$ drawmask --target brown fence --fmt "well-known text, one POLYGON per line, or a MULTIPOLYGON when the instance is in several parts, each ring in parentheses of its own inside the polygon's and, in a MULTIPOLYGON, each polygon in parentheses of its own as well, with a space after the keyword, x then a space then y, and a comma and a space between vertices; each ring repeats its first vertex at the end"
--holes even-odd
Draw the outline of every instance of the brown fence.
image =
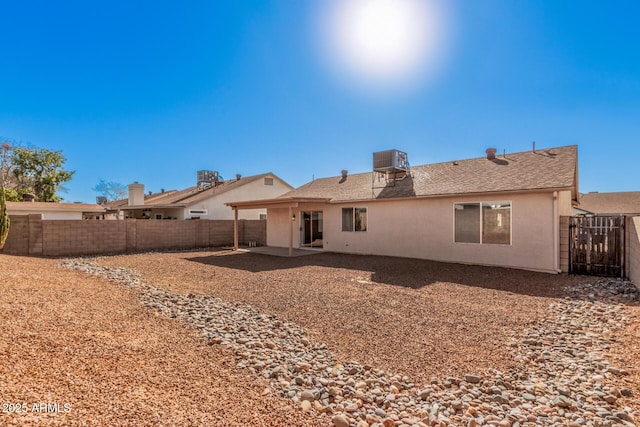
POLYGON ((573 217, 570 221, 570 272, 576 274, 584 274, 617 277, 624 277, 624 254, 625 247, 624 243, 625 233, 624 228, 625 216, 595 216, 593 217, 573 217))
MULTIPOLYGON (((10 232, 3 253, 19 255, 52 256, 66 256, 122 253, 154 250, 187 249, 233 245, 233 220, 138 220, 134 219, 120 220, 42 220, 39 214, 26 216, 12 216, 10 232)), ((259 245, 266 245, 266 221, 254 220, 239 220, 239 241, 242 246, 252 241, 259 245)))

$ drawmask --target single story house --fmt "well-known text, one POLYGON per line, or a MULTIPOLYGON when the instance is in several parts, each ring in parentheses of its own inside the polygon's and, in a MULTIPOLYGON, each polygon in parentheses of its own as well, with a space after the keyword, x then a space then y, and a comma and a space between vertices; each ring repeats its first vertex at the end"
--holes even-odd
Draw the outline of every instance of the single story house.
POLYGON ((47 220, 76 220, 102 218, 106 211, 105 207, 97 204, 69 203, 37 202, 30 201, 16 202, 10 202, 6 202, 7 207, 7 211, 10 216, 15 216, 36 214, 40 214, 42 219, 47 220))
POLYGON ((578 198, 577 145, 495 156, 496 149, 486 149, 486 157, 409 167, 406 154, 396 150, 375 153, 372 172, 350 174, 345 170, 338 176, 314 180, 277 198, 227 202, 235 211, 259 208, 267 208, 267 245, 275 247, 296 248, 358 254, 369 254, 426 259, 447 262, 507 267, 554 273, 560 272, 560 216, 573 216, 573 206, 578 198))
POLYGON ((640 215, 640 191, 636 192, 612 192, 606 193, 592 192, 585 194, 580 194, 578 201, 578 206, 575 207, 574 212, 577 215, 600 215, 604 216, 617 215, 622 215, 633 216, 640 215))
MULTIPOLYGON (((197 185, 180 191, 176 190, 145 194, 143 184, 135 183, 128 186, 128 198, 111 202, 105 204, 110 219, 124 218, 147 219, 204 219, 227 220, 233 219, 233 213, 224 203, 233 200, 253 200, 257 198, 271 198, 279 196, 294 188, 272 173, 267 173, 245 177, 238 175, 233 180, 223 180, 216 172, 199 171, 197 185)), ((267 209, 256 209, 244 212, 238 219, 266 219, 267 209)))

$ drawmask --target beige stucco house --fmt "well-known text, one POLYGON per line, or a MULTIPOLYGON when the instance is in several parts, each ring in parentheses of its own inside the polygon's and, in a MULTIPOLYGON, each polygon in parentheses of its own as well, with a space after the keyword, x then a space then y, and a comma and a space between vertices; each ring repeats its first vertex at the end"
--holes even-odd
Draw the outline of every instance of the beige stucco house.
POLYGON ((6 202, 8 214, 11 216, 18 216, 38 214, 41 215, 41 219, 48 220, 76 220, 102 218, 106 211, 104 207, 96 204, 70 203, 37 202, 29 201, 24 201, 22 202, 6 202))
MULTIPOLYGON (((202 219, 229 220, 234 218, 233 213, 224 203, 232 201, 254 200, 260 198, 274 198, 292 190, 294 188, 271 172, 245 177, 237 175, 235 179, 229 180, 218 179, 217 173, 209 182, 200 182, 195 186, 180 191, 176 190, 145 194, 143 184, 135 183, 128 186, 129 193, 128 198, 112 202, 106 204, 110 219, 120 218, 153 219, 202 219)), ((265 219, 267 212, 265 208, 243 211, 238 219, 265 219)))
POLYGON ((405 163, 379 166, 374 153, 374 171, 350 175, 345 171, 339 176, 314 180, 277 198, 267 200, 235 201, 226 204, 236 210, 267 208, 267 246, 297 248, 345 253, 383 255, 516 268, 555 273, 560 272, 560 217, 573 215, 573 205, 578 195, 577 146, 555 148, 495 156, 495 149, 489 149, 485 157, 427 165, 406 167, 405 163))

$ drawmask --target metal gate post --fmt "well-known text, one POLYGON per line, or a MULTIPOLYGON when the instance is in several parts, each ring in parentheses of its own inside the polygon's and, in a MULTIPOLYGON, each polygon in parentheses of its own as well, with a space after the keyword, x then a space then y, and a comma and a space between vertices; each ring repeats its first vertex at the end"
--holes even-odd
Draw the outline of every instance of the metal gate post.
POLYGON ((574 239, 573 230, 575 227, 574 220, 573 216, 572 218, 569 218, 569 245, 568 249, 569 267, 569 274, 573 274, 573 249, 574 239))

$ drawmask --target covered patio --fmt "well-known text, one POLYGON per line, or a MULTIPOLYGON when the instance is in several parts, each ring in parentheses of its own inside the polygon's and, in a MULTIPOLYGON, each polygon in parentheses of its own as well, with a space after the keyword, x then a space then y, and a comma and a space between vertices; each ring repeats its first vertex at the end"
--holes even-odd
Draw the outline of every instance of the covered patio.
MULTIPOLYGON (((294 230, 296 223, 296 215, 299 215, 301 205, 306 204, 317 204, 328 203, 330 199, 326 198, 292 197, 278 197, 280 198, 224 203, 233 209, 234 213, 234 244, 233 248, 236 252, 239 248, 238 210, 255 209, 288 209, 288 218, 290 218, 288 229, 288 248, 269 248, 274 250, 279 249, 285 249, 287 256, 291 257, 301 255, 297 252, 302 252, 309 253, 309 251, 301 250, 294 247, 294 230)), ((269 232, 267 229, 267 236, 269 232)))

